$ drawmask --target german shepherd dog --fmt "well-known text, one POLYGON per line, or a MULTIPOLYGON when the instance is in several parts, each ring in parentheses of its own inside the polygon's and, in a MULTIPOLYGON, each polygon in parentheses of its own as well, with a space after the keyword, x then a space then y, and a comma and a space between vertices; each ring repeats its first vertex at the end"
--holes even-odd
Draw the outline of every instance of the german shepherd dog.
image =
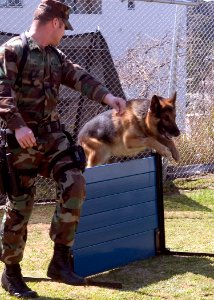
POLYGON ((180 132, 175 122, 176 116, 176 110, 175 106, 176 98, 176 93, 170 98, 165 98, 155 95, 153 96, 151 100, 139 99, 135 99, 127 101, 126 111, 121 115, 118 115, 115 110, 112 109, 104 112, 96 116, 84 125, 80 131, 78 137, 78 142, 84 149, 87 159, 87 168, 106 163, 111 156, 131 156, 136 155, 146 149, 154 149, 161 155, 169 158, 173 157, 175 161, 179 161, 179 154, 171 137, 176 137, 180 135, 180 132))

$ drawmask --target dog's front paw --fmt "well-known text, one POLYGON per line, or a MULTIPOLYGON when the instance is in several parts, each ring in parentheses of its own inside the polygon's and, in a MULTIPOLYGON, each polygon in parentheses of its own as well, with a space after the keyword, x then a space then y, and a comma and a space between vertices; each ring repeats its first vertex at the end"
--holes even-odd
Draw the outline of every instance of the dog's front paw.
POLYGON ((159 150, 159 153, 163 156, 168 158, 169 160, 172 156, 172 155, 170 151, 167 147, 163 147, 160 152, 159 150))
POLYGON ((178 149, 174 149, 172 152, 172 156, 175 161, 178 162, 180 160, 180 156, 178 151, 176 150, 178 149))

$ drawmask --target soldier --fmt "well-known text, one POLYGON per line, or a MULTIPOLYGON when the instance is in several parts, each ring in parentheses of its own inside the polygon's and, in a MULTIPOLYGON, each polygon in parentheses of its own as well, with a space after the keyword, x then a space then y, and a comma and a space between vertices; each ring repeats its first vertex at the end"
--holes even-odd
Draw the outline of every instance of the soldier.
POLYGON ((0 116, 4 121, 6 127, 14 132, 14 141, 9 142, 7 151, 13 153, 13 165, 17 172, 20 185, 19 194, 15 195, 8 190, 6 207, 1 229, 1 259, 5 266, 1 280, 2 287, 12 295, 17 297, 34 298, 38 297, 37 293, 29 288, 24 281, 21 272, 20 263, 22 259, 27 237, 27 225, 32 211, 35 191, 35 179, 38 174, 45 177, 54 179, 58 187, 56 208, 50 228, 50 237, 54 243, 54 250, 52 259, 49 265, 47 275, 53 279, 71 285, 86 285, 86 280, 74 273, 72 266, 72 253, 71 248, 74 242, 74 236, 79 220, 82 204, 85 197, 85 182, 81 171, 75 165, 68 151, 69 142, 62 130, 57 111, 58 94, 60 83, 80 92, 96 102, 106 104, 116 109, 119 114, 123 114, 125 107, 125 100, 114 96, 98 81, 79 66, 72 63, 62 52, 55 48, 59 43, 64 34, 64 30, 72 29, 69 19, 70 7, 57 0, 42 0, 35 11, 32 24, 29 31, 25 33, 29 48, 26 62, 21 80, 21 84, 17 84, 17 72, 23 52, 23 46, 20 36, 11 39, 0 48, 0 116), (48 143, 39 143, 36 138, 43 138, 48 143))

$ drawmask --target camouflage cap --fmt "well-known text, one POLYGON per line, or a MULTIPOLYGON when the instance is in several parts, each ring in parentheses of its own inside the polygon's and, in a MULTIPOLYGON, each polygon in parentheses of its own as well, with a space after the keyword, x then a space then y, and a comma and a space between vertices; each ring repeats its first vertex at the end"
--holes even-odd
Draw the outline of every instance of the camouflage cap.
POLYGON ((39 19, 44 21, 53 19, 54 17, 61 18, 63 21, 65 25, 65 30, 73 30, 73 28, 69 21, 69 15, 71 12, 71 7, 62 2, 58 0, 42 0, 38 7, 37 8, 34 13, 34 19, 40 20, 39 19))

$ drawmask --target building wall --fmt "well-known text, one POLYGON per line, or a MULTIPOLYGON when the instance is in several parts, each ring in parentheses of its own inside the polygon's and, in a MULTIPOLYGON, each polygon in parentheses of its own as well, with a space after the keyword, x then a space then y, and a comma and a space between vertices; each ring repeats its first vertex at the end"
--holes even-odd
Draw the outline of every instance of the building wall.
MULTIPOLYGON (((135 1, 135 9, 128 9, 128 1, 114 0, 103 0, 102 5, 101 14, 81 14, 75 13, 70 15, 70 20, 75 31, 69 31, 65 34, 77 34, 89 32, 93 32, 99 29, 106 40, 112 56, 115 61, 126 55, 128 49, 135 48, 139 39, 145 44, 153 41, 157 41, 156 52, 157 57, 152 56, 152 58, 148 55, 147 61, 157 60, 160 67, 162 61, 167 61, 171 66, 171 70, 167 70, 168 74, 166 75, 167 79, 163 86, 163 71, 161 67, 158 76, 160 78, 159 82, 155 79, 156 83, 152 89, 152 93, 157 93, 165 95, 170 95, 176 80, 177 84, 176 88, 179 96, 181 107, 185 107, 186 84, 185 63, 185 50, 183 50, 182 57, 178 63, 176 53, 177 42, 180 37, 179 26, 183 22, 182 33, 184 37, 186 29, 186 6, 181 6, 168 4, 154 3, 149 3, 141 1, 135 1), (167 50, 167 54, 158 50, 162 39, 167 36, 168 41, 167 50), (175 76, 180 71, 179 79, 175 76)), ((40 2, 40 0, 23 0, 23 8, 0 8, 1 21, 0 26, 0 31, 16 33, 20 33, 29 28, 32 20, 33 12, 40 2)), ((141 85, 136 87, 136 83, 134 82, 125 89, 129 91, 128 97, 139 97, 141 91, 143 90, 141 85)), ((183 118, 181 118, 181 124, 183 124, 183 118)))
MULTIPOLYGON (((120 55, 125 49, 131 47, 136 40, 136 37, 140 35, 145 39, 157 38, 172 30, 175 17, 176 5, 165 5, 166 9, 164 10, 162 4, 152 3, 144 3, 140 1, 136 1, 134 10, 128 10, 128 6, 127 1, 121 2, 121 0, 103 0, 102 5, 102 14, 73 14, 70 16, 70 20, 74 28, 74 32, 66 32, 66 34, 71 34, 95 31, 99 28, 108 41, 114 56, 120 55), (160 18, 165 20, 165 22, 159 22, 160 18)), ((0 31, 20 33, 29 28, 32 20, 32 16, 35 9, 40 2, 40 0, 24 0, 22 8, 0 8, 0 15, 2 16, 0 26, 0 31)))

